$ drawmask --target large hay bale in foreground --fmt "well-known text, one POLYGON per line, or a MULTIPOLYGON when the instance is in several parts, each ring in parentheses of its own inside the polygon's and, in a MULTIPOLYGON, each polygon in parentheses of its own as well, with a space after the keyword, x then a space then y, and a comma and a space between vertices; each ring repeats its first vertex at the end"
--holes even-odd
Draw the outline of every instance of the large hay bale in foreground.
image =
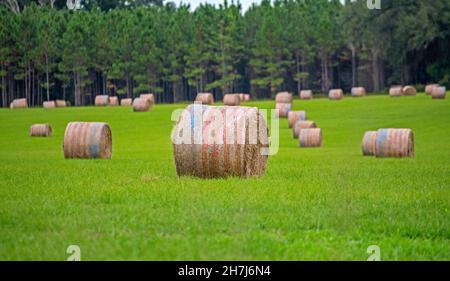
POLYGON ((322 130, 319 128, 310 128, 308 129, 301 129, 299 133, 299 146, 302 147, 318 147, 322 146, 322 130))
POLYGON ((56 107, 65 107, 67 106, 67 102, 64 100, 57 100, 55 101, 56 107))
POLYGON ((445 99, 446 97, 446 87, 441 86, 439 87, 434 87, 432 90, 432 94, 431 92, 432 99, 445 99))
POLYGON ((52 129, 50 125, 48 124, 33 124, 30 128, 29 132, 31 137, 47 137, 51 136, 52 132, 52 129))
POLYGON ((364 156, 374 156, 376 151, 376 145, 377 131, 370 131, 366 132, 363 138, 362 145, 362 151, 364 156))
POLYGON ((108 159, 111 158, 112 152, 112 137, 111 130, 108 124, 100 122, 70 122, 67 126, 65 131, 63 147, 65 158, 104 158, 108 159))
POLYGON ((293 128, 296 122, 300 121, 304 121, 307 120, 307 116, 305 111, 291 111, 289 112, 288 113, 288 124, 289 128, 293 128))
POLYGON ((149 102, 151 106, 155 104, 155 99, 154 94, 150 93, 146 93, 148 94, 142 94, 138 97, 148 99, 149 102))
POLYGON ((304 100, 308 100, 313 98, 313 94, 311 90, 301 90, 299 95, 300 97, 300 99, 304 100))
POLYGON ((150 99, 144 98, 135 98, 133 102, 133 111, 136 112, 145 112, 149 111, 152 105, 149 100, 150 99))
POLYGON ((315 128, 317 127, 315 122, 311 121, 297 121, 293 127, 293 137, 294 139, 298 139, 299 138, 299 134, 302 129, 308 129, 315 128))
POLYGON ((55 101, 44 101, 43 104, 43 108, 55 108, 56 106, 56 105, 55 101))
POLYGON ((276 95, 275 99, 276 103, 292 103, 293 99, 293 95, 288 92, 280 92, 276 95))
POLYGON ((380 129, 377 133, 375 153, 376 157, 414 157, 414 140, 413 133, 411 129, 380 129))
POLYGON ((351 90, 351 95, 354 97, 362 97, 366 95, 366 89, 363 87, 353 87, 351 90))
POLYGON ((112 106, 118 106, 119 104, 119 100, 117 96, 113 96, 109 98, 109 105, 112 106))
POLYGON ((342 89, 333 89, 329 91, 329 99, 332 100, 339 100, 343 99, 344 95, 344 93, 342 89))
POLYGON ((133 104, 133 100, 130 98, 123 98, 125 99, 121 99, 120 103, 122 107, 123 106, 131 106, 133 104))
POLYGON ((409 85, 404 87, 403 86, 402 93, 405 96, 415 96, 417 93, 417 91, 415 87, 409 85))
POLYGON ((95 98, 95 106, 108 106, 109 104, 109 96, 107 95, 97 95, 95 98))
POLYGON ((212 94, 213 93, 198 93, 195 100, 195 103, 200 103, 206 105, 212 105, 214 102, 214 98, 212 94))
POLYGON ((403 95, 402 90, 402 86, 392 86, 389 91, 389 96, 392 97, 399 97, 403 95))
POLYGON ((280 118, 287 118, 289 112, 291 111, 292 105, 291 103, 276 103, 275 110, 276 108, 276 112, 275 117, 280 118))
POLYGON ((240 94, 225 94, 223 100, 224 105, 229 106, 239 106, 241 101, 240 94))
POLYGON ((437 84, 428 84, 430 85, 426 85, 425 90, 425 94, 427 95, 431 95, 432 93, 433 88, 435 87, 439 87, 441 85, 437 84))
POLYGON ((26 99, 24 98, 20 98, 22 99, 15 99, 11 102, 10 107, 12 109, 24 108, 28 108, 28 104, 26 99))
POLYGON ((203 178, 250 177, 256 177, 264 175, 268 157, 264 151, 268 148, 268 129, 266 121, 256 107, 249 107, 207 106, 198 104, 194 104, 187 107, 182 113, 172 132, 172 141, 176 168, 178 176, 191 176, 203 178))

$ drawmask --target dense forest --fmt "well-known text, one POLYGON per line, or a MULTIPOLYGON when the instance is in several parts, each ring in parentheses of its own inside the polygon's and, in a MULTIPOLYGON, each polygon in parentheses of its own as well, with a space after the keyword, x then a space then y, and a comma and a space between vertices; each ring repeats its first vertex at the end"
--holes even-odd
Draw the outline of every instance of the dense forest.
POLYGON ((205 3, 193 11, 188 5, 177 6, 169 1, 82 0, 79 9, 73 9, 73 0, 0 0, 0 53, 1 103, 5 108, 13 98, 26 97, 30 105, 40 105, 44 100, 62 99, 69 100, 75 105, 92 104, 95 96, 100 93, 132 98, 144 92, 154 92, 159 102, 175 102, 194 99, 197 92, 211 91, 219 99, 227 92, 248 92, 259 98, 269 98, 282 89, 295 92, 305 88, 312 89, 318 94, 325 93, 331 88, 341 88, 347 91, 353 86, 364 86, 371 92, 382 92, 391 84, 414 84, 419 86, 431 82, 437 82, 450 87, 450 0, 381 0, 381 9, 369 9, 366 0, 350 1, 326 0, 263 0, 243 13, 239 3, 226 2, 217 7, 205 3))

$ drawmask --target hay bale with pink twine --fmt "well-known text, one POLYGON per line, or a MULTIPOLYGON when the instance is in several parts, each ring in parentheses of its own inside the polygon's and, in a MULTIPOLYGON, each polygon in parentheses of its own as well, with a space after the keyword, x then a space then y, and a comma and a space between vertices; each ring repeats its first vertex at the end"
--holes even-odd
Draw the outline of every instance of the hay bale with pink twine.
POLYGON ((425 90, 426 95, 431 95, 432 93, 433 88, 435 87, 439 87, 441 85, 437 84, 428 84, 430 85, 426 85, 425 90))
POLYGON ((362 142, 362 151, 364 156, 374 156, 376 151, 376 147, 377 131, 369 131, 365 133, 362 142))
POLYGON ((240 95, 238 94, 225 94, 223 100, 224 105, 229 106, 239 106, 241 101, 240 95))
POLYGON ((415 96, 417 93, 417 91, 415 87, 408 85, 409 86, 405 86, 402 90, 402 94, 405 96, 415 96))
POLYGON ((298 140, 300 132, 302 129, 306 129, 317 128, 316 123, 312 121, 297 121, 293 127, 293 138, 298 140))
POLYGON ((287 118, 289 112, 291 111, 292 105, 291 103, 276 103, 275 109, 276 109, 275 117, 280 118, 287 118))
POLYGON ((321 147, 322 145, 322 130, 319 128, 310 128, 308 129, 301 129, 299 133, 299 146, 302 147, 321 147))
POLYGON ((56 105, 55 101, 44 101, 43 104, 43 108, 55 108, 56 106, 56 105))
POLYGON ((51 124, 33 124, 30 128, 29 132, 31 137, 50 137, 52 134, 52 129, 50 125, 51 124))
POLYGON ((67 106, 67 102, 64 100, 56 100, 55 103, 56 107, 65 107, 67 106))
POLYGON ((339 100, 343 99, 344 95, 343 90, 341 89, 333 89, 329 91, 329 99, 332 100, 339 100))
POLYGON ((26 99, 24 98, 20 98, 22 99, 15 99, 11 102, 10 107, 12 109, 28 108, 28 104, 26 99))
POLYGON ((289 128, 293 128, 296 122, 300 121, 304 121, 307 120, 307 115, 305 111, 291 111, 289 112, 288 113, 288 124, 289 128))
POLYGON ((212 105, 214 102, 214 98, 212 94, 213 93, 198 93, 195 100, 195 103, 200 103, 206 105, 212 105))
POLYGON ((351 89, 351 93, 352 97, 364 97, 366 94, 366 89, 363 87, 354 87, 351 89))
POLYGON ((411 129, 380 129, 377 133, 375 153, 376 157, 414 157, 414 138, 413 133, 411 129))
POLYGON ((112 155, 112 135, 110 127, 107 123, 97 122, 70 122, 67 126, 65 131, 63 147, 64 155, 65 158, 98 158, 109 159, 112 155))
POLYGON ((122 106, 131 106, 133 104, 133 100, 130 98, 123 98, 125 99, 121 99, 120 104, 122 106))
POLYGON ((441 86, 439 87, 434 87, 432 90, 432 94, 431 92, 432 99, 445 99, 446 97, 446 87, 441 86))
POLYGON ((300 91, 300 92, 299 96, 301 100, 308 100, 313 98, 313 94, 311 90, 304 90, 300 91))
POLYGON ((266 121, 257 108, 251 107, 206 106, 198 104, 190 105, 183 111, 172 132, 172 138, 174 158, 178 176, 192 176, 201 178, 258 177, 264 175, 268 158, 267 154, 268 144, 268 129, 266 121))
POLYGON ((145 112, 149 111, 152 105, 149 100, 150 99, 144 98, 135 98, 133 102, 133 111, 136 112, 145 112))
POLYGON ((141 98, 143 98, 148 99, 151 106, 155 104, 155 98, 153 93, 149 93, 145 94, 141 94, 140 97, 141 98))
POLYGON ((389 96, 392 97, 399 97, 403 95, 402 88, 402 86, 392 86, 389 91, 389 96))
POLYGON ((107 95, 97 95, 95 98, 95 106, 108 106, 109 104, 109 96, 107 95))
POLYGON ((293 101, 293 95, 288 92, 280 92, 276 95, 275 99, 276 103, 292 103, 293 101))
POLYGON ((118 106, 119 104, 119 100, 117 96, 113 96, 109 98, 109 105, 112 106, 118 106))

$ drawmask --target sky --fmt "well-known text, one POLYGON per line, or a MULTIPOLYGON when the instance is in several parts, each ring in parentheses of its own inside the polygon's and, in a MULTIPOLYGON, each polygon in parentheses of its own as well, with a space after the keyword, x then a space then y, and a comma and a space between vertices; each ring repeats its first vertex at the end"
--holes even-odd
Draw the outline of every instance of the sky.
MULTIPOLYGON (((173 2, 177 4, 183 3, 190 4, 192 10, 193 10, 198 7, 201 3, 209 3, 214 4, 217 6, 223 3, 223 0, 165 0, 165 2, 173 2)), ((262 1, 260 0, 239 0, 242 6, 242 11, 245 12, 252 4, 253 3, 259 3, 262 1)), ((232 0, 228 0, 228 4, 232 2, 232 0)), ((236 4, 238 0, 234 0, 236 4)))

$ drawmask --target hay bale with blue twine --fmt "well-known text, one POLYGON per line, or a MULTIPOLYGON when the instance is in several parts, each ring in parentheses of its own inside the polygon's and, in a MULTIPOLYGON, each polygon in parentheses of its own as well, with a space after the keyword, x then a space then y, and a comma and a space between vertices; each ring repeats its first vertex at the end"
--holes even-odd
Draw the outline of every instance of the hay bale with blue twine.
POLYGON ((376 157, 396 157, 400 158, 405 157, 414 157, 414 137, 412 129, 378 129, 377 134, 375 152, 376 157))
POLYGON ((112 135, 110 126, 106 123, 100 122, 70 122, 67 126, 65 132, 63 145, 64 157, 66 158, 86 158, 84 159, 95 158, 110 159, 112 155, 112 135))

